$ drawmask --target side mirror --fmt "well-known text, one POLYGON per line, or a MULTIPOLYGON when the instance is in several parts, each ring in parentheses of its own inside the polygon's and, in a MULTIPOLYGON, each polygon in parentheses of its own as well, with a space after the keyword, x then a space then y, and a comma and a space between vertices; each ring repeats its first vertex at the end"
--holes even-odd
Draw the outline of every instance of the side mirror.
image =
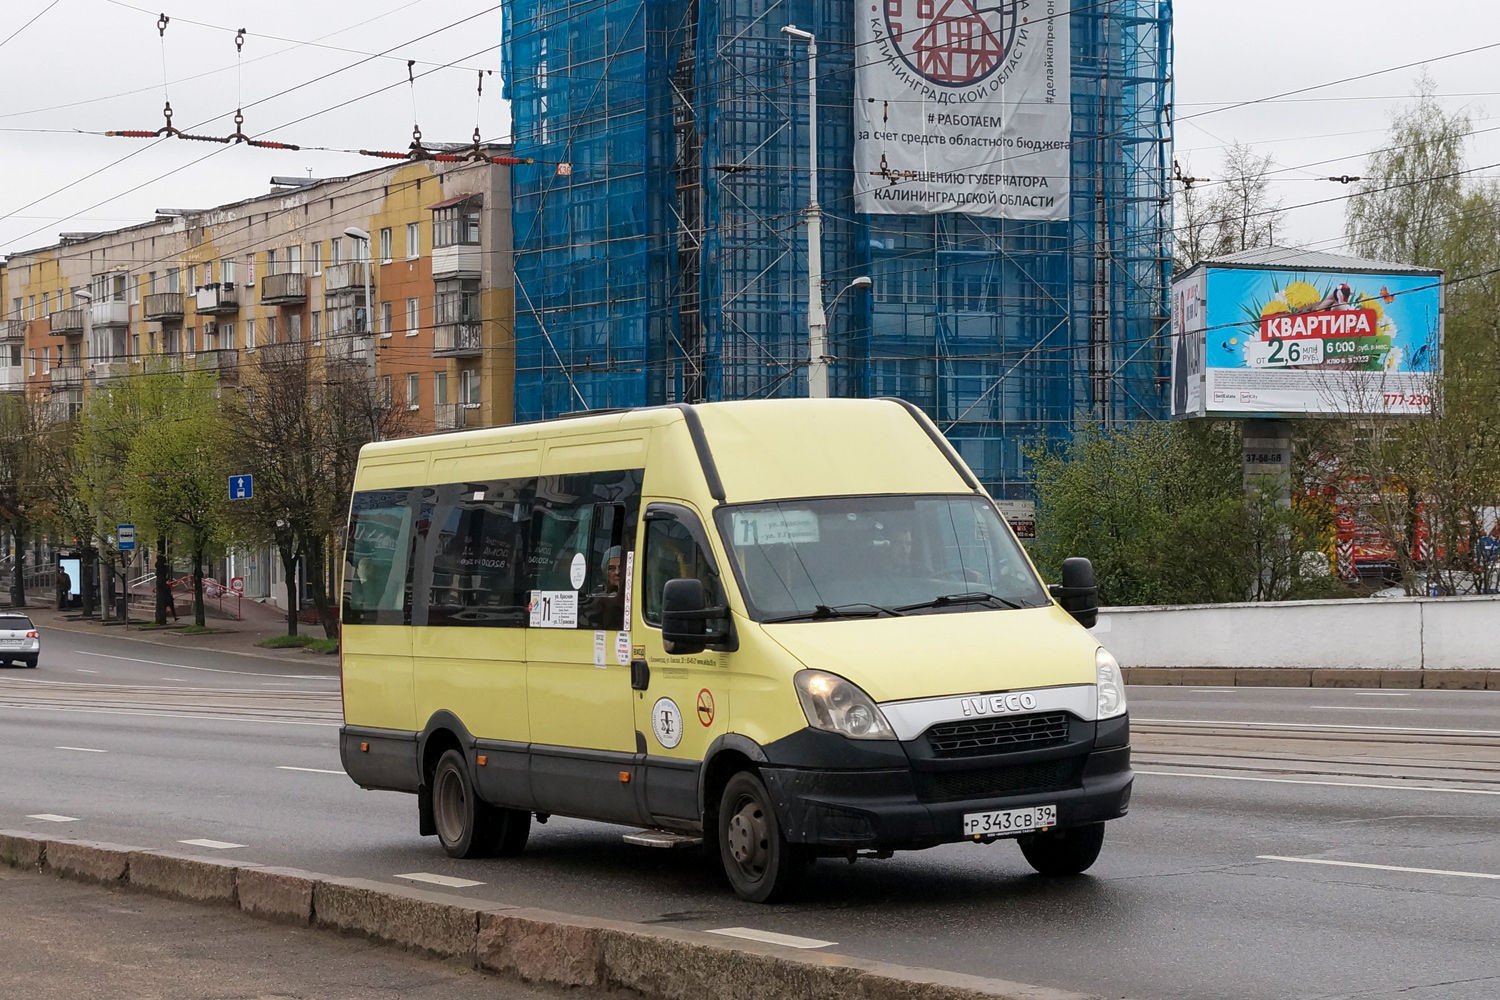
POLYGON ((1064 560, 1062 567, 1062 583, 1049 586, 1050 593, 1064 609, 1086 628, 1091 628, 1096 624, 1098 615, 1098 593, 1092 564, 1087 558, 1073 557, 1064 560))
POLYGON ((706 590, 701 580, 693 578, 670 579, 664 584, 662 603, 662 631, 666 652, 677 655, 689 655, 703 651, 708 646, 728 642, 727 630, 711 632, 708 628, 708 621, 725 617, 728 612, 726 607, 708 607, 706 590))

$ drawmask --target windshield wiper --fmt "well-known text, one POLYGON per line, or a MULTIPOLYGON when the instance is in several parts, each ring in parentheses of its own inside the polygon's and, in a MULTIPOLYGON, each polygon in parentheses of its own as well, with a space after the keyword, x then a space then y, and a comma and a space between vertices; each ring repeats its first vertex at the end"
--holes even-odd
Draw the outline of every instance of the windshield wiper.
POLYGON ((964 592, 956 594, 940 596, 930 601, 900 607, 894 610, 904 613, 917 610, 941 608, 957 605, 979 603, 993 603, 1012 609, 1024 609, 1026 605, 985 592, 964 592))
POLYGON ((815 605, 815 611, 764 619, 762 624, 849 618, 865 618, 883 615, 899 617, 904 609, 897 610, 869 603, 859 602, 837 606, 815 605))

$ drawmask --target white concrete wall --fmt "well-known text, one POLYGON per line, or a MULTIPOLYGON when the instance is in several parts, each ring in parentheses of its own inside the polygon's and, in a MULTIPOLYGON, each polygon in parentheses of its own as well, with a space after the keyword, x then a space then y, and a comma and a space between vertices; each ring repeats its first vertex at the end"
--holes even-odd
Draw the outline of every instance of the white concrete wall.
POLYGON ((1411 598, 1259 603, 1102 609, 1093 634, 1127 667, 1327 668, 1338 669, 1500 669, 1500 595, 1450 598, 1411 598))

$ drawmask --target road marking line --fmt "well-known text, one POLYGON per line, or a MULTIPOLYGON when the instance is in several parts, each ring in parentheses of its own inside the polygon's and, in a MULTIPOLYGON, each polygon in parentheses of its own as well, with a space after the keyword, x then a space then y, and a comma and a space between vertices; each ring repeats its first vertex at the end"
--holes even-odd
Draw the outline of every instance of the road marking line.
POLYGON ((1356 724, 1309 724, 1267 721, 1253 722, 1224 720, 1166 719, 1141 719, 1132 719, 1132 723, 1166 725, 1209 725, 1236 728, 1274 728, 1323 731, 1328 730, 1371 731, 1410 733, 1437 735, 1457 735, 1500 736, 1500 730, 1448 729, 1362 725, 1356 724))
POLYGON ((246 847, 248 845, 220 841, 209 839, 188 839, 184 840, 179 840, 178 843, 187 845, 220 850, 240 848, 246 847))
POLYGON ((721 935, 800 949, 815 949, 833 946, 836 942, 794 936, 742 927, 728 927, 730 928, 711 929, 706 932, 721 935))
POLYGON ((328 774, 341 775, 346 775, 345 770, 337 770, 294 766, 278 765, 276 769, 292 771, 328 774))
POLYGON ((1353 693, 1357 696, 1374 697, 1409 697, 1413 693, 1410 691, 1361 691, 1353 693))
POLYGON ((1189 689, 1190 693, 1237 693, 1244 689, 1234 688, 1193 688, 1189 689))
POLYGON ((85 714, 121 715, 175 719, 190 719, 214 721, 317 726, 332 728, 341 728, 342 723, 291 719, 244 716, 231 716, 196 713, 180 713, 158 712, 128 709, 94 708, 79 708, 36 705, 14 702, 0 702, 0 709, 7 709, 31 711, 46 711, 85 714))
POLYGON ((31 814, 26 818, 52 822, 79 822, 80 818, 54 814, 31 814))
POLYGON ((66 746, 58 746, 54 749, 93 753, 106 753, 109 751, 101 749, 66 746))
POLYGON ((399 874, 393 877, 454 888, 464 888, 484 885, 484 882, 422 872, 399 874))
MULTIPOLYGON (((180 669, 273 679, 303 679, 338 680, 338 676, 320 675, 282 675, 274 673, 249 671, 241 671, 193 666, 165 661, 160 661, 77 650, 77 654, 155 665, 160 665, 180 669)), ((97 671, 81 671, 84 672, 97 673, 97 671)))
POLYGON ((1413 707, 1367 706, 1310 705, 1308 709, 1327 710, 1346 710, 1366 712, 1382 711, 1393 712, 1416 712, 1421 709, 1413 707))
POLYGON ((1134 773, 1158 776, 1171 776, 1265 783, 1271 783, 1410 791, 1417 791, 1500 796, 1500 790, 1438 787, 1415 785, 1394 785, 1261 777, 1185 772, 1148 771, 1138 769, 1134 773))
POLYGON ((96 670, 92 670, 81 668, 74 668, 78 672, 82 672, 88 674, 97 674, 100 672, 96 670))
POLYGON ((1491 880, 1500 880, 1500 874, 1444 870, 1332 860, 1283 856, 1257 856, 1259 860, 1267 860, 1294 863, 1313 864, 1354 868, 1446 876, 1475 878, 1491 880))

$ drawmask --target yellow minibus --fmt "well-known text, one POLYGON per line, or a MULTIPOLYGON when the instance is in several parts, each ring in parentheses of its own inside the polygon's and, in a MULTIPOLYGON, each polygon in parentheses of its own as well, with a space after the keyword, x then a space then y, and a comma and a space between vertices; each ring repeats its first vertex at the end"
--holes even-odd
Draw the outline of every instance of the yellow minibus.
POLYGON ((342 606, 343 766, 359 786, 416 793, 420 828, 454 857, 517 854, 534 822, 558 815, 640 827, 625 839, 650 846, 702 845, 718 856, 736 893, 763 902, 787 892, 811 859, 873 857, 948 843, 1017 839, 1027 862, 1046 875, 1081 873, 1098 857, 1106 821, 1126 814, 1132 786, 1124 683, 1116 661, 1087 631, 1097 611, 1092 569, 1084 558, 1066 561, 1061 584, 1045 586, 993 502, 960 457, 921 411, 899 399, 746 401, 639 409, 370 444, 361 451, 348 525, 342 606))

